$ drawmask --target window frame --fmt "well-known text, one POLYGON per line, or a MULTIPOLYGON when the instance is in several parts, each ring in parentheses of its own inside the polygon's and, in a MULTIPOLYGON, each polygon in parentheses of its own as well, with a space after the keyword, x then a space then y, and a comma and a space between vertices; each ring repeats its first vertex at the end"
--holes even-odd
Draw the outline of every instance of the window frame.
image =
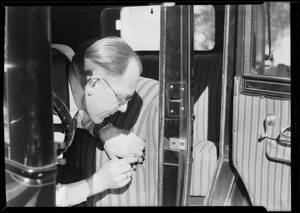
MULTIPOLYGON (((239 89, 242 94, 248 95, 265 97, 275 99, 291 99, 291 79, 287 77, 272 76, 260 74, 252 74, 257 71, 252 67, 252 60, 254 55, 257 56, 253 52, 253 41, 254 43, 253 34, 253 29, 254 25, 251 23, 259 23, 254 21, 259 17, 253 14, 253 10, 255 10, 256 5, 245 5, 245 14, 243 34, 244 41, 243 39, 241 46, 242 50, 241 53, 244 55, 241 57, 242 67, 241 65, 242 70, 237 70, 237 76, 241 78, 241 83, 239 89)), ((261 36, 263 45, 262 57, 264 60, 265 52, 265 29, 261 32, 264 36, 261 36)), ((260 5, 258 6, 262 7, 265 5, 260 5)), ((263 73, 265 71, 263 66, 263 73)), ((262 17, 265 19, 265 16, 262 17)))

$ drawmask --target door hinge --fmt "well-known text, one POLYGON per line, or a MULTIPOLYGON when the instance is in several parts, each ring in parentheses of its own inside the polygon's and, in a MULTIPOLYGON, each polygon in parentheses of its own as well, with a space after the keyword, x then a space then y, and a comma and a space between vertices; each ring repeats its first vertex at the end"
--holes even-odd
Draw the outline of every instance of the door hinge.
POLYGON ((184 138, 170 138, 169 141, 169 149, 172 150, 186 150, 187 144, 187 140, 184 138))

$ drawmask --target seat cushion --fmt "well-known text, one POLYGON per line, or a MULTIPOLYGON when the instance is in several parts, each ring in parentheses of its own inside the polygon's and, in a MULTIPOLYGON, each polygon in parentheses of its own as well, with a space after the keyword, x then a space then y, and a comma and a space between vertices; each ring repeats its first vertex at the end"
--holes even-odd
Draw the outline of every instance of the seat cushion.
POLYGON ((200 54, 194 55, 195 84, 194 85, 194 112, 195 116, 194 129, 194 141, 211 141, 218 142, 220 135, 220 125, 221 103, 222 70, 222 54, 214 53, 202 55, 200 54))
POLYGON ((216 146, 213 142, 209 141, 195 141, 193 147, 193 160, 191 172, 191 182, 190 195, 193 196, 205 196, 207 193, 213 178, 217 163, 217 150, 216 146))

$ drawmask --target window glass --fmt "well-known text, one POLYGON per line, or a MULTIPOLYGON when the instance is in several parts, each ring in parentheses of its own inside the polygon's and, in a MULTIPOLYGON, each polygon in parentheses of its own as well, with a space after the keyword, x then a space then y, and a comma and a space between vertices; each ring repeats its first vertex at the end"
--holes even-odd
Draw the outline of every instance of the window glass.
MULTIPOLYGON (((270 27, 271 33, 271 50, 270 59, 265 61, 265 75, 284 77, 290 77, 290 63, 291 59, 290 54, 291 47, 290 40, 290 2, 270 2, 270 21, 271 29, 270 27)), ((268 56, 269 48, 267 34, 266 32, 266 41, 265 52, 268 56)))
MULTIPOLYGON (((125 40, 135 51, 147 50, 152 51, 160 49, 160 6, 143 6, 139 7, 125 7, 121 9, 120 16, 120 20, 116 20, 116 29, 120 30, 120 34, 121 38, 125 40)), ((214 7, 210 5, 194 5, 194 50, 210 50, 214 48, 215 42, 215 14, 214 7)))
POLYGON ((197 50, 210 50, 214 48, 215 42, 215 11, 213 6, 209 5, 195 5, 194 8, 194 49, 197 50))
POLYGON ((159 50, 160 40, 160 6, 145 6, 141 7, 126 7, 122 8, 120 15, 120 20, 119 27, 121 31, 121 38, 129 44, 135 51, 140 50, 159 50))
POLYGON ((252 74, 258 74, 263 75, 264 69, 264 51, 265 53, 264 46, 264 29, 265 23, 263 17, 265 12, 264 10, 264 6, 262 5, 253 5, 252 16, 251 29, 252 27, 252 40, 251 53, 252 57, 251 64, 252 70, 251 68, 252 74))
POLYGON ((251 73, 254 74, 269 76, 290 77, 290 49, 291 51, 290 42, 290 3, 286 2, 269 2, 264 4, 264 8, 262 5, 254 6, 252 22, 252 56, 251 73), (268 22, 268 5, 269 7, 270 14, 270 18, 268 22), (263 16, 265 16, 265 23, 263 20, 263 16))

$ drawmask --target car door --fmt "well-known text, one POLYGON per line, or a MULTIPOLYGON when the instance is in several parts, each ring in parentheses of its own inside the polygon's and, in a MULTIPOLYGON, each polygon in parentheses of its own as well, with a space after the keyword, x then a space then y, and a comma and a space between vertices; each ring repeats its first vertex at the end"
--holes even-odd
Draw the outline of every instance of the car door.
POLYGON ((289 17, 290 7, 289 3, 276 2, 257 5, 243 5, 239 6, 239 15, 238 25, 236 63, 236 76, 234 77, 233 112, 232 136, 233 140, 232 147, 232 161, 248 192, 252 205, 265 207, 268 211, 276 211, 291 210, 291 96, 290 65, 289 47, 290 29, 290 22, 289 17))
POLYGON ((55 206, 55 197, 56 173, 55 156, 53 140, 52 105, 51 66, 50 43, 50 7, 33 6, 14 7, 16 6, 7 6, 5 12, 5 37, 4 98, 3 110, 4 118, 4 132, 5 162, 6 203, 8 207, 41 206, 55 206))
POLYGON ((161 6, 161 29, 159 61, 160 71, 159 77, 160 81, 160 100, 159 129, 159 151, 158 160, 159 164, 158 177, 158 199, 159 205, 170 206, 183 206, 188 205, 189 192, 190 188, 190 180, 192 152, 192 134, 193 96, 191 96, 192 67, 193 35, 193 6, 187 5, 178 5, 174 6, 161 6))

